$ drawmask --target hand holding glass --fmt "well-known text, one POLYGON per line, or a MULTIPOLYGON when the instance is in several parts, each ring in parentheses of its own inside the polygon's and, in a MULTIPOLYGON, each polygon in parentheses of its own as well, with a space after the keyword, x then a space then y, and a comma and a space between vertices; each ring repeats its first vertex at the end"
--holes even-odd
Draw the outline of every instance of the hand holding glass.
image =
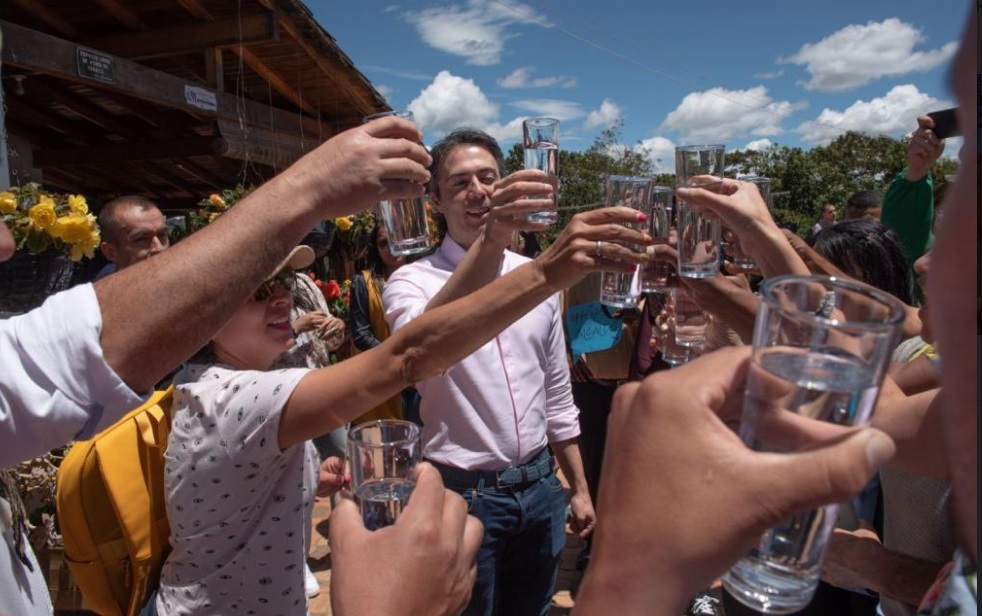
POLYGON ((414 470, 421 458, 420 429, 415 423, 399 420, 380 420, 356 426, 349 431, 348 442, 352 488, 360 508, 365 526, 371 531, 394 523, 406 505, 415 485, 414 470))
MULTIPOLYGON (((378 211, 387 232, 391 254, 395 257, 420 253, 429 250, 431 243, 425 204, 422 197, 404 199, 386 200, 379 202, 378 211)), ((413 113, 407 111, 390 111, 369 116, 364 119, 365 123, 383 117, 394 116, 414 121, 413 113)))
MULTIPOLYGON (((648 217, 649 225, 649 232, 655 245, 668 244, 671 233, 672 209, 672 189, 662 186, 651 186, 649 194, 648 205, 644 211, 648 217)), ((641 290, 645 293, 649 293, 668 289, 668 279, 672 268, 665 260, 653 259, 643 266, 641 278, 641 290)))
MULTIPOLYGON (((720 220, 692 210, 687 202, 678 201, 678 274, 683 277, 702 278, 713 277, 719 270, 721 229, 720 220)), ((712 189, 722 183, 723 177, 725 145, 694 145, 676 147, 676 187, 712 189)))
MULTIPOLYGON (((898 339, 905 311, 898 300, 868 285, 819 276, 784 276, 767 280, 761 287, 761 306, 755 325, 752 362, 748 374, 740 432, 743 442, 757 451, 784 452, 795 447, 794 427, 802 422, 818 420, 850 427, 868 421, 893 349, 898 339)), ((723 577, 723 584, 734 597, 754 609, 769 614, 783 614, 800 610, 810 602, 820 579, 822 557, 837 516, 838 505, 830 505, 795 517, 763 534, 758 545, 723 577)))
MULTIPOLYGON (((632 273, 603 272, 601 278, 600 300, 602 304, 616 308, 636 308, 641 291, 640 280, 640 269, 636 267, 632 273)), ((650 179, 642 177, 613 175, 605 179, 605 207, 622 206, 643 211, 648 201, 648 191, 651 185, 650 179)), ((641 231, 642 223, 624 225, 641 231)), ((643 250, 641 246, 636 245, 632 247, 637 252, 643 250)), ((602 242, 597 242, 597 249, 602 250, 602 242)), ((602 253, 595 256, 602 257, 602 253)))
MULTIPOLYGON (((741 247, 739 238, 730 229, 722 228, 725 255, 734 266, 748 272, 757 269, 756 263, 741 247)), ((757 187, 769 211, 773 213, 771 194, 771 179, 759 176, 745 176, 739 180, 752 183, 757 187)))
MULTIPOLYGON (((541 170, 546 173, 554 184, 554 189, 558 189, 559 125, 559 120, 552 118, 531 118, 523 122, 524 168, 541 170)), ((553 195, 553 209, 529 213, 527 217, 528 222, 553 224, 557 221, 556 201, 558 197, 558 190, 553 195)))

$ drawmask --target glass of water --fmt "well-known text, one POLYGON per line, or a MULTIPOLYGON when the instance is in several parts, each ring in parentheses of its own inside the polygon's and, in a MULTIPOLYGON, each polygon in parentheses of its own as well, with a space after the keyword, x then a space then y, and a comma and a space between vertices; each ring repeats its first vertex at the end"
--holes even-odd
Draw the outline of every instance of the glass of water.
MULTIPOLYGON (((390 253, 396 257, 421 253, 430 249, 431 242, 425 203, 422 197, 402 199, 385 200, 378 203, 378 215, 387 229, 390 253)), ((363 122, 366 123, 382 117, 394 116, 413 121, 414 117, 411 111, 389 111, 366 117, 363 122)))
MULTIPOLYGON (((848 426, 864 423, 869 419, 904 318, 904 308, 897 299, 865 284, 820 276, 784 276, 767 280, 761 287, 762 304, 755 325, 752 360, 747 379, 740 435, 745 444, 758 451, 787 452, 795 447, 795 437, 786 431, 803 417, 848 426), (786 413, 799 416, 788 422, 786 413)), ((820 579, 822 558, 837 516, 838 505, 830 505, 795 517, 765 532, 756 546, 723 576, 723 585, 737 600, 758 611, 770 614, 784 614, 800 610, 811 601, 820 579)))
MULTIPOLYGON (((558 188, 559 125, 559 119, 542 117, 526 119, 523 124, 524 169, 537 169, 546 173, 554 184, 554 189, 558 188)), ((553 209, 536 212, 532 212, 527 215, 527 221, 535 223, 555 223, 559 217, 556 208, 557 193, 553 192, 553 209)))
MULTIPOLYGON (((670 239, 672 216, 672 200, 673 192, 669 187, 652 185, 649 194, 648 206, 645 210, 649 223, 649 232, 652 238, 652 245, 668 244, 670 239)), ((672 266, 664 260, 653 259, 643 266, 641 280, 641 290, 645 293, 651 293, 667 289, 672 266)))
MULTIPOLYGON (((684 200, 677 203, 678 211, 678 276, 697 278, 710 278, 719 271, 720 257, 721 223, 718 218, 710 217, 694 210, 684 200)), ((725 145, 689 145, 676 147, 676 187, 714 189, 722 184, 725 145)))
POLYGON ((420 427, 411 422, 399 420, 379 420, 354 426, 348 433, 348 450, 350 463, 352 488, 361 511, 366 528, 373 530, 394 524, 406 504, 415 485, 414 471, 421 458, 420 427))
MULTIPOLYGON (((736 267, 748 272, 757 269, 755 261, 742 249, 739 238, 730 230, 724 227, 722 233, 725 257, 736 267)), ((765 177, 753 175, 738 178, 742 181, 754 183, 768 207, 768 211, 773 212, 771 193, 772 179, 765 177)))
POLYGON ((670 295, 675 324, 674 328, 676 341, 681 346, 692 348, 699 347, 705 343, 710 321, 710 316, 696 301, 691 291, 682 284, 671 289, 670 295))
MULTIPOLYGON (((648 202, 648 192, 652 183, 648 177, 613 175, 605 177, 605 207, 622 206, 644 211, 648 202)), ((636 308, 641 293, 640 268, 635 267, 633 273, 603 272, 601 278, 600 300, 602 304, 616 308, 636 308)), ((643 223, 623 223, 629 227, 642 231, 643 223)), ((633 244, 632 249, 640 253, 644 247, 633 244)))

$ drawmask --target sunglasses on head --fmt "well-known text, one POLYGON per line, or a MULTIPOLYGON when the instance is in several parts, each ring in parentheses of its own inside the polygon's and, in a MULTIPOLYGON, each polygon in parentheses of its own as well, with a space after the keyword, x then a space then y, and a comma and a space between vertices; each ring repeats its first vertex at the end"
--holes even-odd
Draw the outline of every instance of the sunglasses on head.
POLYGON ((287 291, 292 293, 296 282, 296 273, 291 269, 284 269, 279 272, 269 279, 262 283, 262 284, 253 295, 252 300, 257 302, 266 300, 273 295, 276 286, 281 286, 287 291))

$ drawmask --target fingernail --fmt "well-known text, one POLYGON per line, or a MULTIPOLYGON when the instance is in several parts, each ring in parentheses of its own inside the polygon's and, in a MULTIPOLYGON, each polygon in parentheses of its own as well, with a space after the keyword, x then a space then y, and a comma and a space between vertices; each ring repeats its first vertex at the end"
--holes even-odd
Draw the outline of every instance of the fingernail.
POLYGON ((650 256, 646 253, 642 253, 641 256, 642 263, 643 262, 647 263, 650 259, 650 256))
POLYGON ((874 434, 867 443, 866 448, 866 456, 871 469, 875 470, 881 467, 892 458, 895 452, 895 447, 891 439, 884 435, 880 434, 874 434))
POLYGON ((650 244, 653 242, 653 238, 648 232, 644 232, 644 237, 645 243, 650 244))
POLYGON ((647 217, 645 213, 643 212, 638 212, 637 218, 638 222, 645 222, 647 221, 647 217))
POLYGON ((685 195, 689 194, 692 190, 691 188, 684 187, 680 187, 676 189, 676 195, 679 196, 685 195))

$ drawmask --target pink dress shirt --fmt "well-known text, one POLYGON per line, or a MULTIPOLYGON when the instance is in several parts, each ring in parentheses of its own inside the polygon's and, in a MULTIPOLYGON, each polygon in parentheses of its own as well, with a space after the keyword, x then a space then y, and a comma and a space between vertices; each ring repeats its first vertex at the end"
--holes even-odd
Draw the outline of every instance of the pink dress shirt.
MULTIPOLYGON (((417 383, 422 398, 421 415, 424 425, 422 437, 424 458, 467 470, 496 470, 527 462, 549 442, 568 440, 579 435, 578 410, 573 401, 558 294, 540 304, 474 353, 451 367, 445 374, 417 383)), ((388 321, 393 333, 421 314, 432 297, 443 287, 465 254, 465 250, 448 236, 434 254, 400 268, 386 282, 383 298, 388 321)), ((505 250, 499 276, 529 261, 524 257, 505 250)))

